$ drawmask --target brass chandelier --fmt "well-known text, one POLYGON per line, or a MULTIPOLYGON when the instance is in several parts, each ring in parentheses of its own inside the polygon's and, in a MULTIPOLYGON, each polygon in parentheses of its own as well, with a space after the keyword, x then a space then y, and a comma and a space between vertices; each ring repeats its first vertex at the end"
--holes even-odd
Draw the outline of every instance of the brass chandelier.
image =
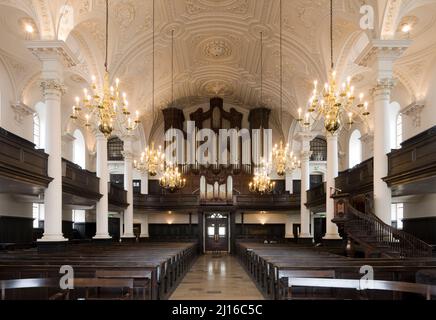
MULTIPOLYGON (((284 176, 288 172, 292 172, 300 167, 300 163, 290 150, 289 143, 284 147, 283 143, 281 140, 279 145, 276 144, 273 149, 272 154, 273 163, 276 169, 276 173, 280 176, 284 176)), ((281 123, 283 120, 283 65, 282 42, 282 1, 280 0, 280 103, 281 123)))
MULTIPOLYGON (((150 148, 146 147, 145 151, 141 154, 140 161, 134 160, 134 168, 140 172, 148 174, 153 177, 157 175, 160 170, 161 172, 164 168, 165 155, 160 145, 157 149, 153 141, 150 148)), ((153 0, 152 5, 153 9, 152 20, 152 71, 152 120, 154 123, 154 119, 155 99, 155 1, 153 0)))
POLYGON ((160 186, 165 189, 171 192, 174 192, 178 190, 183 189, 186 185, 186 179, 183 178, 180 171, 179 170, 178 166, 172 163, 168 163, 159 181, 160 186))
POLYGON ((70 118, 74 121, 79 123, 86 128, 95 127, 108 138, 114 131, 118 131, 122 134, 130 134, 138 127, 140 122, 138 110, 132 118, 126 93, 121 93, 119 87, 120 82, 118 78, 115 81, 115 86, 111 85, 110 76, 108 69, 108 43, 109 35, 108 31, 109 27, 109 7, 108 0, 106 0, 106 33, 105 56, 105 72, 103 82, 103 87, 100 93, 97 88, 96 77, 92 76, 91 92, 86 87, 83 91, 83 98, 76 97, 70 118))
POLYGON ((273 149, 273 163, 276 169, 276 173, 280 176, 285 176, 286 172, 290 173, 301 167, 301 163, 293 153, 290 148, 288 143, 284 148, 282 141, 281 141, 278 147, 277 143, 273 149))
POLYGON ((141 155, 139 161, 134 160, 134 168, 139 171, 144 173, 146 172, 152 177, 156 176, 159 171, 164 169, 164 165, 165 155, 160 145, 156 150, 153 142, 150 149, 147 147, 141 155))
POLYGON ((275 182, 271 181, 271 179, 268 174, 269 168, 268 164, 264 161, 262 161, 262 165, 256 169, 255 168, 255 173, 253 179, 249 184, 249 192, 254 193, 263 194, 261 195, 270 193, 274 190, 275 186, 275 182))
POLYGON ((333 53, 333 0, 330 0, 330 34, 331 56, 331 74, 329 77, 329 82, 325 84, 322 89, 318 89, 318 81, 314 81, 314 86, 313 93, 309 101, 307 112, 303 116, 301 107, 298 111, 298 122, 303 129, 310 129, 317 120, 324 119, 324 126, 327 132, 334 134, 344 128, 350 129, 358 118, 367 125, 367 119, 370 114, 368 110, 368 103, 363 100, 365 94, 361 93, 358 102, 355 96, 354 88, 351 84, 351 77, 347 77, 347 81, 338 86, 336 70, 334 70, 333 53))

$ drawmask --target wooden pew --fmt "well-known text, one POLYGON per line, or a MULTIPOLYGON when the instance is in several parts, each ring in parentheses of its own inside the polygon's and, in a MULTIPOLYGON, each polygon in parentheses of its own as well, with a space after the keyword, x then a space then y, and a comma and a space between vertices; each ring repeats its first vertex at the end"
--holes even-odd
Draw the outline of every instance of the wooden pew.
POLYGON ((134 287, 135 289, 140 288, 142 291, 142 296, 143 300, 147 300, 147 293, 149 300, 153 299, 153 289, 151 281, 152 275, 152 271, 141 270, 135 271, 106 270, 97 270, 95 274, 96 278, 103 279, 132 279, 135 285, 134 287))
MULTIPOLYGON (((58 292, 52 295, 48 295, 48 300, 61 299, 69 300, 71 292, 69 291, 74 291, 78 289, 85 289, 85 298, 90 299, 89 289, 98 289, 97 293, 102 288, 120 289, 122 290, 127 289, 127 294, 123 294, 117 299, 131 299, 133 296, 133 280, 129 279, 107 279, 85 278, 74 278, 73 285, 74 289, 60 289, 60 280, 57 278, 35 278, 33 279, 22 279, 2 280, 0 281, 1 295, 2 300, 6 300, 6 291, 13 290, 14 292, 25 289, 43 289, 47 290, 50 289, 58 292)), ((40 297, 40 293, 38 296, 33 298, 34 299, 40 297)))
POLYGON ((362 292, 374 290, 387 291, 418 294, 425 297, 427 300, 431 300, 432 296, 436 296, 436 286, 426 285, 413 283, 389 281, 373 280, 367 283, 361 288, 361 281, 353 279, 336 279, 314 278, 283 278, 282 280, 290 289, 290 294, 288 298, 292 299, 292 288, 295 287, 329 288, 344 289, 353 289, 362 292))

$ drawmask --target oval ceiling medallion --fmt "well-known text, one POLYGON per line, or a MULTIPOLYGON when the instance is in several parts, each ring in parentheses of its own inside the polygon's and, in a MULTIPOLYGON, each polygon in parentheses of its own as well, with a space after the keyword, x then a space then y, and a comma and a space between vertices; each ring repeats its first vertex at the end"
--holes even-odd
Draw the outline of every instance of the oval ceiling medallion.
POLYGON ((204 54, 206 57, 215 59, 226 58, 230 57, 232 54, 232 50, 231 46, 227 41, 221 40, 213 40, 204 44, 203 49, 204 54))

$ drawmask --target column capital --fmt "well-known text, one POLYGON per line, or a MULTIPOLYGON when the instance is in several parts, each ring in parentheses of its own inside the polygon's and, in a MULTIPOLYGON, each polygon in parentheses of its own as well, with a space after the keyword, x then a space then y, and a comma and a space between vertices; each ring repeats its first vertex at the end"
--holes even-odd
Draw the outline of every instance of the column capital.
POLYGON ((319 132, 311 131, 301 131, 296 134, 297 140, 302 141, 307 141, 309 142, 316 138, 320 133, 319 132))
POLYGON ((363 135, 362 135, 360 139, 363 143, 366 143, 373 142, 374 138, 374 134, 372 133, 367 133, 363 135))
POLYGON ((419 102, 414 102, 407 106, 402 110, 401 109, 401 114, 407 115, 408 116, 412 118, 414 126, 417 128, 420 127, 421 123, 421 113, 425 106, 425 102, 423 101, 417 101, 419 102))
POLYGON ((108 139, 106 137, 100 130, 96 129, 95 128, 94 132, 97 142, 98 140, 103 141, 107 141, 108 139))
POLYGON ((301 162, 301 163, 310 161, 310 158, 312 154, 312 151, 303 150, 303 152, 302 150, 300 154, 301 162))
POLYGON ((40 86, 42 90, 43 96, 46 97, 50 95, 54 95, 60 97, 66 93, 66 88, 62 82, 56 79, 44 79, 40 81, 40 86))
POLYGON ((378 96, 383 96, 389 98, 389 96, 392 90, 395 86, 397 82, 397 81, 391 78, 387 78, 383 79, 377 80, 377 83, 375 87, 370 90, 370 92, 373 96, 374 98, 378 96))
POLYGON ((133 158, 133 152, 127 151, 123 151, 121 152, 124 158, 124 161, 128 160, 132 160, 133 158))

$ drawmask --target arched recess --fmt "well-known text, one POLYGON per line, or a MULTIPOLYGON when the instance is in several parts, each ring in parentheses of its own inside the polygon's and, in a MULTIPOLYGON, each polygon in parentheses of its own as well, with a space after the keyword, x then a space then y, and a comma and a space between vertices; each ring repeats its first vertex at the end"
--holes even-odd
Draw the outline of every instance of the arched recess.
POLYGON ((360 131, 356 129, 351 134, 349 140, 348 156, 349 164, 349 168, 353 168, 354 167, 362 162, 362 150, 361 133, 360 131))
POLYGON ((73 134, 73 135, 75 139, 73 143, 73 162, 78 165, 84 169, 86 168, 86 146, 85 139, 82 133, 79 129, 76 129, 73 134))

